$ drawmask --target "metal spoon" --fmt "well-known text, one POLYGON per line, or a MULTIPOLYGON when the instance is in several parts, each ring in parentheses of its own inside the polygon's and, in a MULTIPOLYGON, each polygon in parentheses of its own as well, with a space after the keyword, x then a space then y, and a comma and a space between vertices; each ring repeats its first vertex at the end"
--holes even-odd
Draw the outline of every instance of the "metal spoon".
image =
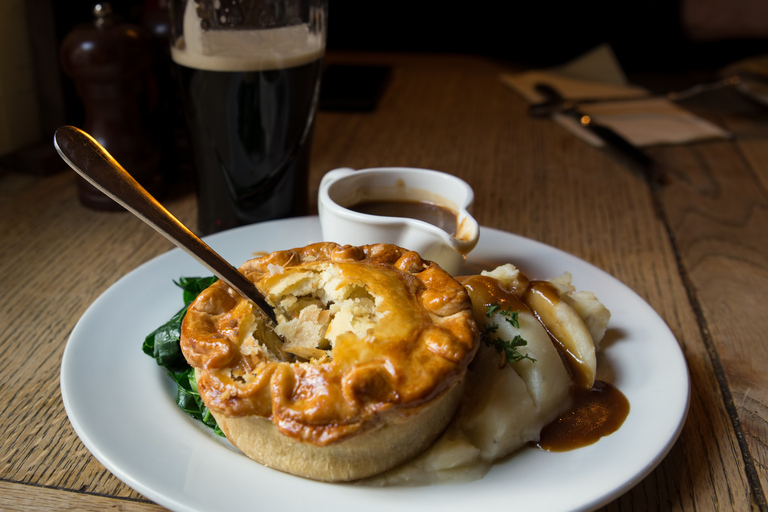
POLYGON ((58 129, 54 136, 54 146, 63 160, 74 170, 90 183, 152 227, 169 240, 192 256, 220 279, 245 298, 253 302, 266 318, 273 329, 276 322, 275 313, 256 286, 198 237, 164 207, 135 180, 95 139, 85 132, 75 127, 65 126, 58 129))

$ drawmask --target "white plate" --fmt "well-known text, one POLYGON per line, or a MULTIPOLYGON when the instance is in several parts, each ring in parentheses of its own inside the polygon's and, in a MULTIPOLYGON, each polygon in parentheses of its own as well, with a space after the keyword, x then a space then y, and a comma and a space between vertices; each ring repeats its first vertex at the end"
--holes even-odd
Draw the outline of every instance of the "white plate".
MULTIPOLYGON (((593 445, 565 453, 550 453, 527 448, 495 466, 483 479, 471 483, 440 486, 373 488, 358 485, 318 483, 267 469, 241 455, 226 442, 186 416, 175 406, 173 385, 160 367, 140 349, 145 336, 170 318, 182 305, 181 291, 171 281, 182 276, 210 275, 197 263, 177 248, 152 260, 120 279, 92 304, 75 327, 64 353, 61 371, 61 392, 65 408, 76 433, 95 457, 126 484, 157 503, 176 511, 204 511, 248 509, 294 511, 454 511, 506 509, 533 511, 588 510, 604 504, 633 487, 661 461, 677 438, 687 413, 689 386, 687 368, 681 351, 669 328, 645 301, 616 279, 582 260, 551 247, 509 233, 483 228, 479 244, 469 257, 471 270, 512 261, 532 278, 548 278, 570 270, 577 288, 594 291, 612 312, 607 344, 599 363, 632 404, 629 416, 620 430, 593 445)), ((206 241, 236 266, 260 252, 302 246, 319 240, 320 230, 316 216, 252 225, 211 236, 206 241)))

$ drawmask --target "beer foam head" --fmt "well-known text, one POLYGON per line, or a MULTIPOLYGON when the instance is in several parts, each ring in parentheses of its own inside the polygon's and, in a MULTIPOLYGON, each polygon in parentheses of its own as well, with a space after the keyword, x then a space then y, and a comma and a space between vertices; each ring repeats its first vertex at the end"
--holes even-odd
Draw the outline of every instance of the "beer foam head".
POLYGON ((184 15, 184 33, 170 49, 175 62, 186 67, 214 71, 260 71, 293 67, 309 63, 318 59, 323 55, 325 44, 323 34, 311 31, 308 24, 303 24, 284 27, 252 30, 248 29, 225 29, 203 30, 193 2, 189 0, 184 15))

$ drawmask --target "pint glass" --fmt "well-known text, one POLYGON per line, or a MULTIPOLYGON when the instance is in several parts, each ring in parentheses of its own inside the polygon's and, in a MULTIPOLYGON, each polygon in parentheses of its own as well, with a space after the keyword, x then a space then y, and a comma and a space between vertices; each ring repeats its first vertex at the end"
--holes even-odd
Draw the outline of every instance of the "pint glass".
POLYGON ((326 36, 327 0, 172 0, 171 5, 171 52, 180 79, 197 177, 198 201, 198 232, 204 234, 261 221, 306 214, 308 166, 326 36))

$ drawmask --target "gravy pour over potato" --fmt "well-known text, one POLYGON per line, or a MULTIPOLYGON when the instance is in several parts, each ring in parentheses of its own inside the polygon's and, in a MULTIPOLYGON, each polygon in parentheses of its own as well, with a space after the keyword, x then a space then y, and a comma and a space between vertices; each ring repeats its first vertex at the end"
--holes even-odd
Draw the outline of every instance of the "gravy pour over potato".
POLYGON ((484 339, 469 369, 465 393, 456 416, 446 431, 431 447, 410 463, 372 479, 371 483, 379 485, 425 484, 476 479, 485 474, 494 462, 539 439, 543 428, 571 407, 574 387, 591 388, 596 371, 595 346, 604 335, 610 316, 609 311, 590 292, 578 292, 572 287, 569 273, 549 281, 531 281, 510 263, 488 272, 459 278, 470 294, 476 321, 484 333, 484 339), (521 338, 528 343, 517 348, 518 356, 513 362, 497 349, 500 343, 508 343, 521 338), (514 312, 517 321, 511 321, 514 312))

